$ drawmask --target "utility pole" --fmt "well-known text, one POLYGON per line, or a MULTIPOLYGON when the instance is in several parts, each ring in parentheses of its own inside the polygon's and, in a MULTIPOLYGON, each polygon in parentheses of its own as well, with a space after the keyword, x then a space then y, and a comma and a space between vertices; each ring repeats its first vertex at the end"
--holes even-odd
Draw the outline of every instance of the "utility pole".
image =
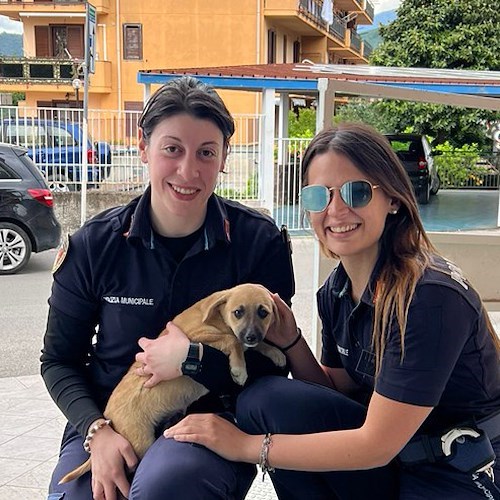
POLYGON ((81 162, 82 166, 81 179, 81 226, 86 222, 87 201, 88 167, 87 145, 88 143, 88 105, 89 83, 89 73, 95 73, 95 68, 96 20, 96 8, 87 1, 86 6, 85 39, 85 57, 83 66, 84 80, 84 96, 83 109, 82 132, 82 142, 81 146, 82 156, 81 162))

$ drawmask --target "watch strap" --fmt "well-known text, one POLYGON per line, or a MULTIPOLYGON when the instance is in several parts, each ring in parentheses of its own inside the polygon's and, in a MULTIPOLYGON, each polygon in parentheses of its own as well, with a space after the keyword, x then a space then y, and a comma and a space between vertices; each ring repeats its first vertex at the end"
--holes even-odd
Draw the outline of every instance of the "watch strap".
POLYGON ((181 370, 182 374, 187 375, 193 375, 198 374, 201 370, 201 362, 200 355, 201 347, 199 343, 191 342, 189 346, 188 353, 186 359, 181 366, 181 370))

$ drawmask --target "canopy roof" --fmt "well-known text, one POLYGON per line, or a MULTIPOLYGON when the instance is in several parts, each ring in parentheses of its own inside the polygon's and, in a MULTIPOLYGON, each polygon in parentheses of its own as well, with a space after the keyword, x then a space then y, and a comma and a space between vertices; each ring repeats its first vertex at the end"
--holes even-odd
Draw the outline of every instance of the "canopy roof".
POLYGON ((147 70, 141 70, 138 74, 138 82, 146 85, 166 83, 170 79, 183 75, 193 75, 216 88, 252 91, 260 91, 271 89, 281 93, 317 93, 320 79, 327 79, 336 94, 349 95, 359 95, 431 102, 495 110, 500 110, 500 75, 500 71, 485 71, 415 68, 403 68, 361 65, 302 64, 275 64, 147 70), (464 97, 460 99, 449 98, 451 95, 464 97))

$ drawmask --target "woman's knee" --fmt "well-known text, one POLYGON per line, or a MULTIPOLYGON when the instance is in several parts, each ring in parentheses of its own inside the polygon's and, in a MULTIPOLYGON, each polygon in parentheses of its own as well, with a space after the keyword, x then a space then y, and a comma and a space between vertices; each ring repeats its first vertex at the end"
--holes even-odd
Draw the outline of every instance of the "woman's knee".
POLYGON ((130 500, 142 500, 163 498, 166 491, 172 492, 172 496, 178 500, 198 498, 211 499, 234 498, 243 498, 244 495, 237 496, 238 491, 246 491, 251 483, 255 474, 255 468, 249 464, 241 464, 228 462, 204 447, 185 443, 180 443, 170 440, 159 438, 148 451, 139 465, 131 485, 130 500))
POLYGON ((353 428, 362 425, 365 418, 366 411, 365 407, 334 390, 320 385, 281 377, 263 377, 242 392, 238 399, 237 404, 236 416, 239 428, 249 433, 256 434, 268 432, 277 433, 291 433, 318 432, 330 430, 353 428))

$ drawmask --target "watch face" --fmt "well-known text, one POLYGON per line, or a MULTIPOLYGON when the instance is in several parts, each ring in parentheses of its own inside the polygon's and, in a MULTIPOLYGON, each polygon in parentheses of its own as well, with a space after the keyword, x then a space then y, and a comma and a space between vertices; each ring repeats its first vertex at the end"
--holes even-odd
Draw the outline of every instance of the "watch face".
POLYGON ((198 374, 201 368, 201 363, 198 361, 185 361, 182 365, 182 373, 186 375, 198 374))
POLYGON ((199 373, 201 369, 200 352, 200 343, 191 343, 189 347, 188 355, 186 360, 182 363, 181 370, 184 375, 193 375, 199 373))

